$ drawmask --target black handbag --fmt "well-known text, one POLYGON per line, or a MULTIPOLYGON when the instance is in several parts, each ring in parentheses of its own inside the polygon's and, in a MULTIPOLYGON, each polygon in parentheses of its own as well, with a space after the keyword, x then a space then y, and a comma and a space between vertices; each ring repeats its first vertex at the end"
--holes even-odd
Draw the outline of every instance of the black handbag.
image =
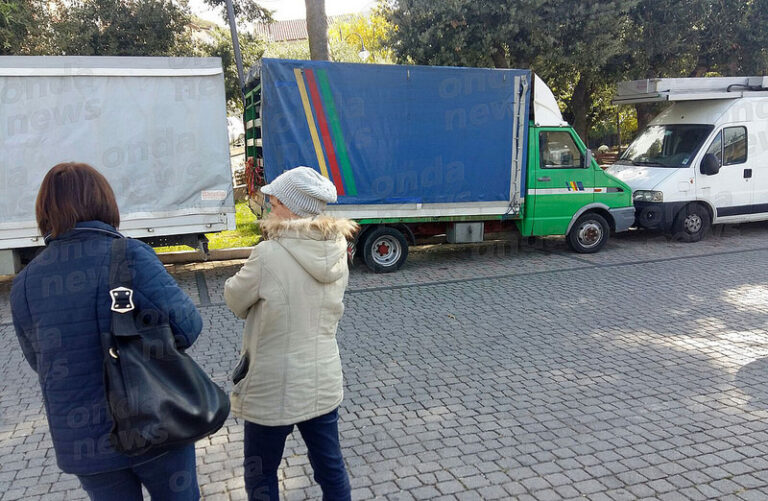
POLYGON ((112 244, 109 286, 112 303, 111 332, 102 334, 106 395, 113 424, 109 438, 115 450, 130 456, 192 443, 214 433, 222 427, 230 412, 230 402, 227 394, 209 378, 203 369, 182 350, 177 348, 167 316, 155 311, 136 311, 133 300, 131 265, 126 254, 126 238, 118 238, 112 244))

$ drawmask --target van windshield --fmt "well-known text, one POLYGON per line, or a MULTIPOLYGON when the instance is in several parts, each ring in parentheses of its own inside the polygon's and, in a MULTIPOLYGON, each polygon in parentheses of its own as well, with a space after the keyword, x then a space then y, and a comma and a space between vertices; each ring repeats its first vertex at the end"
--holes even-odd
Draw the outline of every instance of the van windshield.
POLYGON ((646 128, 632 143, 616 163, 621 164, 676 168, 689 166, 693 159, 705 140, 713 129, 713 125, 653 125, 646 128))

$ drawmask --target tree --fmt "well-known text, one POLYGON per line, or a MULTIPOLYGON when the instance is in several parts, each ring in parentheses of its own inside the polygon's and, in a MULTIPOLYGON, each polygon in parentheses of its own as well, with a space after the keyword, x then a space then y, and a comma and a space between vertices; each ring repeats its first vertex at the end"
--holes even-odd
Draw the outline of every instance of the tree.
POLYGON ((390 63, 394 61, 394 55, 392 49, 385 44, 394 28, 387 20, 380 9, 375 9, 369 17, 360 15, 336 22, 330 29, 331 53, 335 61, 360 62, 359 54, 362 48, 361 43, 369 53, 369 58, 364 62, 377 63, 390 63))
MULTIPOLYGON (((242 102, 239 78, 235 61, 231 36, 229 30, 218 27, 213 31, 214 42, 203 46, 202 51, 206 56, 221 57, 224 71, 226 95, 229 112, 242 112, 242 102)), ((239 35, 242 58, 245 73, 263 57, 266 47, 266 43, 251 33, 246 32, 239 35)))
POLYGON ((541 15, 553 29, 551 44, 544 40, 538 45, 546 48, 537 61, 535 68, 546 80, 555 81, 567 74, 572 83, 570 95, 566 100, 566 111, 576 132, 585 140, 592 125, 596 122, 595 95, 599 93, 608 81, 615 81, 621 76, 618 61, 625 48, 623 37, 630 9, 636 0, 598 0, 574 3, 570 0, 548 0, 541 8, 541 15))
POLYGON ((397 62, 436 65, 478 66, 483 67, 529 67, 532 60, 539 51, 536 44, 543 35, 543 29, 539 29, 540 17, 538 10, 546 0, 504 0, 494 1, 462 0, 439 1, 429 0, 398 0, 383 4, 383 12, 389 22, 395 26, 387 43, 393 49, 397 62))
POLYGON ((0 0, 0 55, 33 54, 39 51, 42 40, 43 30, 47 22, 46 13, 42 4, 37 1, 23 0, 0 0))
MULTIPOLYGON (((738 2, 725 2, 721 0, 669 0, 663 3, 655 0, 641 0, 630 12, 626 41, 624 77, 631 79, 670 77, 699 77, 711 74, 730 75, 763 74, 768 68, 766 53, 768 46, 768 34, 764 28, 768 22, 768 0, 749 0, 738 2)), ((644 127, 659 110, 657 105, 641 104, 636 106, 639 126, 644 127)))
POLYGON ((768 71, 768 32, 766 28, 768 24, 768 0, 752 0, 747 2, 747 6, 744 14, 739 41, 741 52, 740 70, 745 74, 756 75, 765 75, 768 71))
POLYGON ((552 84, 566 91, 560 95, 565 98, 577 132, 585 139, 591 122, 592 102, 591 96, 603 82, 607 71, 615 72, 613 58, 622 51, 622 30, 628 10, 635 0, 596 0, 588 2, 575 2, 571 0, 502 0, 496 1, 454 0, 438 2, 431 0, 399 0, 387 5, 387 17, 396 27, 389 41, 399 61, 426 64, 534 68, 552 84))
POLYGON ((54 44, 58 53, 68 55, 162 56, 188 54, 191 49, 187 28, 190 19, 188 11, 170 0, 81 0, 73 2, 68 6, 62 6, 63 11, 59 19, 53 23, 54 44))
MULTIPOLYGON (((642 79, 664 77, 679 77, 688 76, 693 69, 697 56, 700 33, 697 28, 700 24, 704 13, 704 3, 709 0, 671 0, 661 3, 656 0, 640 0, 634 7, 630 9, 625 34, 625 48, 619 62, 623 79, 642 79)), ((635 108, 639 127, 643 128, 659 110, 659 106, 655 104, 637 104, 635 108)))
POLYGON ((327 19, 325 11, 325 0, 305 0, 307 29, 308 34, 311 59, 316 60, 329 60, 328 37, 327 33, 328 29, 327 19))
POLYGON ((764 73, 767 68, 766 51, 768 47, 768 35, 765 28, 768 21, 768 0, 747 0, 736 2, 725 2, 721 0, 704 0, 702 20, 697 27, 700 35, 696 66, 691 76, 702 76, 707 73, 714 72, 725 76, 764 73))
POLYGON ((300 41, 272 42, 267 44, 263 57, 286 59, 307 60, 311 59, 308 41, 304 40, 300 41))
MULTIPOLYGON (((263 7, 255 0, 233 0, 233 9, 236 19, 243 19, 250 22, 272 22, 272 11, 263 7)), ((223 8, 223 19, 228 22, 226 6, 226 0, 205 0, 205 3, 213 7, 218 7, 223 8)))
POLYGON ((698 42, 700 34, 697 28, 702 19, 704 3, 702 0, 668 0, 662 3, 655 0, 640 0, 629 12, 625 33, 624 72, 627 78, 638 79, 686 76, 691 70, 696 58, 698 42))

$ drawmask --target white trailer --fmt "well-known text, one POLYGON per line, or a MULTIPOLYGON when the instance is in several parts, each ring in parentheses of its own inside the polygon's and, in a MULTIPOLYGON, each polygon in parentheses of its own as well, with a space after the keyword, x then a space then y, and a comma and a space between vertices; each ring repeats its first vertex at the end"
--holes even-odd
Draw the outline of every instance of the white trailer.
POLYGON ((221 60, 217 58, 114 57, 10 57, 0 57, 0 275, 17 272, 22 258, 45 243, 36 226, 34 204, 41 180, 54 164, 71 161, 88 163, 104 174, 114 188, 121 215, 121 231, 128 236, 155 243, 181 243, 205 247, 205 234, 235 228, 234 206, 228 144, 224 82, 221 60))

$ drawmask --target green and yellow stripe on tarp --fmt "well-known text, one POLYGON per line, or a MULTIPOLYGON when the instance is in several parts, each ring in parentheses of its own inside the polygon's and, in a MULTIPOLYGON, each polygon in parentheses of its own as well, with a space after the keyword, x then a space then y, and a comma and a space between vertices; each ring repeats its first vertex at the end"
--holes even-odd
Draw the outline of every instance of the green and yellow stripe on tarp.
POLYGON ((326 71, 322 69, 315 70, 295 68, 294 72, 314 149, 322 175, 331 180, 336 187, 338 195, 357 196, 357 190, 342 129, 326 71))

